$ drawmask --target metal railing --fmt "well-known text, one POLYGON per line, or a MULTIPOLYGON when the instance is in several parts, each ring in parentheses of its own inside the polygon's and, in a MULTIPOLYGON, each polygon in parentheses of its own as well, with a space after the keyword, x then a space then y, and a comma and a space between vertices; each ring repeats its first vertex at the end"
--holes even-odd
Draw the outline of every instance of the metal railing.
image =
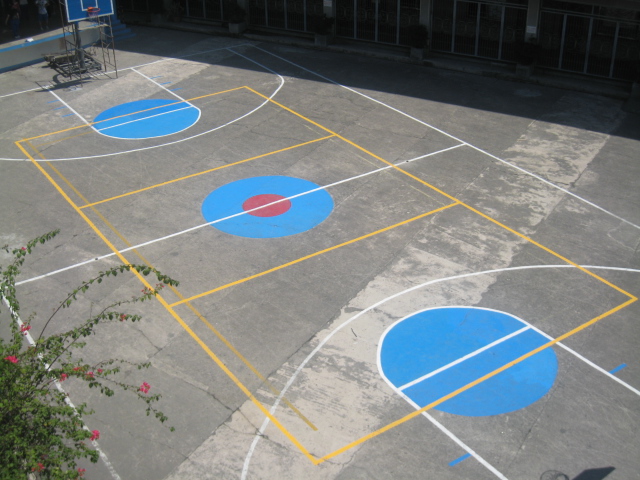
POLYGON ((624 21, 619 19, 543 10, 541 14, 539 32, 540 53, 538 65, 559 70, 623 80, 638 80, 640 73, 640 21, 624 21))
POLYGON ((526 25, 526 7, 514 5, 497 4, 488 2, 435 0, 433 9, 431 46, 433 50, 507 61, 516 61, 516 46, 524 39, 524 33, 526 25))
POLYGON ((418 24, 419 20, 420 6, 420 0, 336 0, 336 35, 342 37, 396 45, 406 45, 408 41, 407 36, 407 26, 418 24))

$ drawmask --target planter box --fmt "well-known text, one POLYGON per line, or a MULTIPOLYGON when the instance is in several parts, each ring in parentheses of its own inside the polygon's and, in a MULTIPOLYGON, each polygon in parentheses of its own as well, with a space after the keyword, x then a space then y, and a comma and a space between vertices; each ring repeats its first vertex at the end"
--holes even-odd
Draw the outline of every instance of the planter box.
POLYGON ((530 64, 531 65, 517 64, 516 67, 516 75, 520 77, 526 78, 530 77, 533 73, 534 69, 534 65, 530 64))
POLYGON ((315 45, 324 47, 328 46, 329 42, 329 35, 315 34, 314 41, 315 39, 315 45))
POLYGON ((421 48, 411 47, 410 50, 410 58, 418 60, 423 60, 424 58, 425 52, 425 48, 421 48))
POLYGON ((238 35, 242 33, 246 30, 246 22, 243 22, 239 23, 229 23, 229 32, 232 34, 238 35))

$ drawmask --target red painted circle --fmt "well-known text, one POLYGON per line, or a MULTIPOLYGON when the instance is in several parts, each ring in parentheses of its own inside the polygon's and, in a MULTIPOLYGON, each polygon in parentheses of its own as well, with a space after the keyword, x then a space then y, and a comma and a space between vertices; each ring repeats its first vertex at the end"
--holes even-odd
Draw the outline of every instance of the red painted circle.
POLYGON ((256 209, 247 213, 253 216, 260 217, 271 217, 280 215, 288 211, 291 207, 291 202, 288 200, 284 200, 280 202, 260 208, 262 206, 282 199, 286 199, 286 197, 275 194, 259 194, 248 199, 243 203, 242 207, 244 211, 256 209))

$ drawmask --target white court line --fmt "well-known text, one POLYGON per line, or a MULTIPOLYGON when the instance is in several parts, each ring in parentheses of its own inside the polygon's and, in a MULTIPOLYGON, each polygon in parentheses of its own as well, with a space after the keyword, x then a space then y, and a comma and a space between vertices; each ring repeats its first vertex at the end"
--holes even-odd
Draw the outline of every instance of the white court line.
MULTIPOLYGON (((587 364, 601 373, 602 373, 634 393, 640 397, 640 390, 635 388, 608 371, 589 360, 577 352, 562 343, 557 343, 555 344, 567 351, 587 364)), ((521 319, 519 319, 529 326, 535 331, 549 340, 554 340, 554 338, 536 327, 521 319)), ((620 269, 610 268, 613 270, 624 270, 640 272, 640 270, 628 269, 620 269)), ((604 267, 588 267, 589 269, 598 268, 606 268, 604 267)))
MULTIPOLYGON (((357 94, 370 99, 373 101, 415 120, 443 134, 459 141, 462 143, 490 156, 495 158, 503 163, 518 169, 522 171, 527 174, 537 178, 546 183, 547 183, 555 188, 559 189, 570 195, 575 197, 580 200, 590 204, 606 213, 607 213, 637 228, 640 228, 634 224, 613 214, 602 208, 585 200, 569 191, 558 186, 552 183, 545 179, 514 165, 511 164, 480 149, 460 140, 453 136, 426 123, 412 117, 407 114, 363 94, 347 87, 341 85, 328 79, 326 80, 330 81, 335 84, 352 91, 357 94)), ((467 451, 477 458, 480 458, 468 448, 467 447, 467 451)), ((558 267, 571 268, 576 268, 570 265, 563 265, 558 267)), ((312 73, 326 79, 326 78, 316 73, 306 69, 299 67, 312 73)), ((243 468, 243 479, 246 475, 246 470, 247 469, 243 468)), ((533 267, 515 267, 515 269, 524 268, 535 268, 533 267)), ((287 60, 281 59, 289 63, 298 66, 295 64, 287 60)), ((608 268, 606 267, 586 267, 589 268, 608 268)), ((281 58, 269 52, 265 52, 276 57, 281 58)), ((620 269, 623 270, 627 270, 631 271, 631 269, 620 269)), ((508 269, 503 269, 503 271, 510 270, 508 269)), ((280 400, 280 396, 277 401, 278 403, 280 400)), ((548 268, 550 266, 543 266, 548 268)), ((474 275, 470 274, 466 276, 474 275)), ((289 381, 287 385, 290 385, 289 381)), ((248 464, 246 466, 248 469, 248 464)), ((605 373, 609 373, 603 371, 605 373)), ((267 421, 268 424, 268 418, 267 421)))
MULTIPOLYGON (((105 130, 118 127, 129 124, 139 121, 147 120, 148 119, 157 117, 192 108, 198 108, 191 105, 189 106, 164 112, 153 115, 148 116, 141 118, 127 121, 122 123, 101 128, 95 129, 98 133, 102 133, 105 130)), ((156 138, 154 137, 144 137, 147 138, 156 138)), ((106 119, 105 121, 112 120, 110 119, 106 119)))
MULTIPOLYGON (((440 423, 427 411, 421 413, 426 418, 459 446, 476 459, 481 464, 501 480, 509 480, 502 473, 478 454, 449 430, 440 423)), ((415 312, 395 322, 387 328, 379 342, 376 357, 377 366, 383 380, 387 383, 390 388, 417 410, 424 408, 417 404, 401 390, 407 386, 397 388, 384 374, 381 364, 381 347, 388 332, 396 325, 413 315, 437 308, 439 307, 434 307, 425 309, 419 312, 415 312)), ((530 325, 523 328, 507 336, 510 338, 519 333, 530 328, 530 325)), ((516 316, 511 316, 524 324, 527 324, 516 316)), ((494 343, 501 343, 504 339, 500 339, 494 343)), ((479 350, 486 350, 488 346, 479 350)), ((456 308, 454 305, 447 308, 456 308)), ((481 309, 485 311, 490 309, 481 309)), ((433 375, 427 375, 426 377, 433 375)))
MULTIPOLYGON (((151 65, 158 63, 168 62, 205 54, 217 51, 225 50, 244 46, 253 47, 254 45, 250 43, 242 43, 226 47, 221 47, 176 57, 168 57, 137 65, 131 67, 127 67, 117 70, 120 72, 151 65)), ((7 97, 38 91, 47 91, 56 86, 54 85, 43 87, 37 87, 21 91, 0 95, 0 100, 7 97)), ((106 72, 103 75, 113 74, 117 72, 115 70, 106 72)))
MULTIPOLYGON (((393 165, 388 165, 383 167, 355 176, 344 179, 294 195, 271 202, 249 210, 244 211, 225 217, 208 222, 161 237, 156 238, 118 251, 109 253, 80 262, 16 283, 16 285, 19 285, 42 279, 53 275, 114 256, 118 253, 125 253, 129 251, 167 240, 202 228, 211 225, 249 213, 259 209, 264 208, 322 190, 325 190, 329 188, 387 170, 392 169, 393 165)), ((458 145, 412 159, 404 161, 408 162, 434 155, 451 150, 460 146, 458 145)))
POLYGON ((188 141, 210 133, 226 127, 244 118, 249 116, 269 103, 272 98, 277 94, 284 84, 284 78, 280 75, 268 68, 255 61, 228 48, 229 51, 250 61, 258 65, 277 76, 279 79, 280 83, 273 93, 257 107, 241 116, 222 125, 195 135, 174 141, 156 145, 123 151, 97 155, 77 157, 47 159, 46 162, 70 161, 74 160, 102 158, 154 149, 168 146, 188 141))
POLYGON ((500 338, 489 344, 453 361, 448 364, 441 367, 412 381, 405 384, 400 387, 394 387, 401 391, 406 389, 453 367, 475 356, 518 335, 523 332, 531 329, 531 326, 526 326, 518 330, 500 338))
POLYGON ((255 48, 260 50, 277 58, 338 86, 352 92, 406 117, 446 136, 496 160, 504 164, 536 179, 601 211, 639 230, 640 226, 633 223, 562 187, 542 177, 523 168, 509 162, 467 142, 434 126, 370 96, 351 88, 337 82, 314 71, 308 69, 275 54, 256 46, 255 48))
POLYGON ((90 122, 81 115, 59 96, 54 92, 49 90, 48 92, 50 93, 59 101, 64 105, 84 123, 89 126, 90 126, 90 122))
MULTIPOLYGON (((258 110, 267 104, 270 100, 265 100, 262 104, 244 115, 218 127, 184 139, 176 141, 148 147, 100 155, 66 158, 47 159, 48 162, 67 161, 85 159, 101 158, 163 147, 193 139, 225 127, 244 118, 258 110)), ((251 44, 240 44, 235 46, 215 49, 194 53, 180 57, 163 59, 133 67, 129 67, 121 70, 131 70, 145 66, 167 61, 195 56, 222 50, 228 50, 235 54, 251 61, 261 66, 275 75, 279 78, 280 84, 268 99, 273 98, 284 85, 284 81, 283 77, 269 69, 250 59, 230 49, 245 46, 251 47, 251 44)), ((0 158, 0 161, 17 161, 21 162, 29 160, 28 158, 0 158)), ((51 90, 40 87, 15 93, 25 93, 38 90, 53 93, 51 90)), ((4 97, 0 95, 0 100, 4 97)), ((83 119, 85 123, 89 122, 83 119)), ((4 95, 9 96, 14 94, 4 95)))
MULTIPOLYGON (((503 474, 465 443, 438 421, 427 411, 426 411, 421 414, 460 447, 468 453, 492 473, 500 480, 508 480, 508 478, 503 474)), ((417 410, 421 408, 403 392, 399 392, 399 395, 417 410)))
MULTIPOLYGON (((122 137, 108 135, 108 134, 103 131, 113 128, 128 124, 146 120, 164 115, 173 113, 192 108, 194 108, 198 111, 198 115, 194 123, 188 125, 181 129, 167 134, 137 138, 127 138, 127 140, 146 140, 176 134, 188 129, 198 121, 201 115, 201 110, 198 108, 190 104, 189 106, 182 108, 171 110, 169 111, 132 120, 119 124, 97 129, 92 126, 93 130, 104 136, 121 140, 122 137)), ((110 120, 109 118, 104 121, 110 120)))
MULTIPOLYGON (((282 399, 288 390, 308 363, 329 340, 336 334, 361 316, 394 299, 406 294, 434 284, 467 278, 476 276, 531 269, 564 268, 578 268, 572 265, 542 265, 511 267, 457 275, 429 281, 396 293, 377 302, 358 313, 338 326, 323 339, 297 367, 279 394, 270 410, 271 415, 274 415, 282 399)), ((451 432, 424 412, 425 416, 459 445, 502 480, 506 480, 505 477, 475 452, 468 447, 451 432)), ((556 344, 597 370, 634 393, 640 396, 640 390, 633 387, 559 342, 556 344)), ((267 416, 256 434, 245 458, 241 478, 245 480, 253 453, 259 441, 270 422, 267 416)), ((640 269, 634 269, 617 267, 595 266, 581 266, 587 270, 600 269, 640 273, 640 269)), ((554 338, 532 326, 532 328, 549 339, 554 338)), ((520 318, 524 324, 531 325, 520 318)))
MULTIPOLYGON (((98 442, 95 440, 91 440, 92 444, 98 453, 100 458, 110 473, 114 480, 121 480, 121 478, 118 474, 106 455, 100 447, 98 442)), ((83 429, 90 432, 88 427, 80 415, 79 415, 75 406, 70 399, 68 394, 63 388, 57 379, 53 379, 56 389, 65 395, 65 402, 75 413, 77 417, 81 420, 83 429)), ((20 317, 13 309, 3 294, 0 294, 0 297, 2 301, 13 315, 16 320, 18 327, 22 327, 24 324, 20 317)), ((29 331, 25 331, 24 334, 30 346, 35 347, 35 343, 29 331)), ((44 362, 45 369, 49 370, 51 366, 48 363, 44 362)), ((43 357, 41 353, 39 353, 38 358, 43 361, 43 357)))
POLYGON ((175 93, 174 91, 170 90, 163 85, 158 82, 150 77, 140 72, 136 69, 132 67, 132 71, 146 79, 167 92, 168 93, 174 96, 179 99, 183 102, 195 107, 195 106, 186 99, 175 93))
MULTIPOLYGON (((168 89, 153 79, 133 68, 131 68, 132 71, 146 79, 167 92, 177 98, 183 103, 187 104, 189 106, 161 113, 127 121, 120 124, 108 126, 103 128, 95 127, 96 123, 92 123, 91 127, 95 132, 111 138, 122 138, 120 137, 114 137, 104 133, 104 131, 113 128, 140 121, 144 121, 149 119, 158 117, 164 115, 173 113, 190 108, 194 108, 198 111, 198 115, 193 123, 180 130, 172 132, 169 134, 140 138, 144 140, 153 138, 157 138, 173 134, 179 133, 189 128, 199 120, 201 116, 201 110, 187 100, 168 89)), ((126 116, 137 113, 138 112, 132 112, 126 116)), ((104 119, 105 122, 111 119, 104 119)))

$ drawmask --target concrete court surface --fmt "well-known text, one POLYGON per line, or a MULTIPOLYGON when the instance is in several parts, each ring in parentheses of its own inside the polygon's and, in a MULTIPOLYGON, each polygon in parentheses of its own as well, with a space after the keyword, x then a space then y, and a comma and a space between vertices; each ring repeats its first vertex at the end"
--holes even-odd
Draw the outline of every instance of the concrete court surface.
MULTIPOLYGON (((640 376, 639 329, 640 257, 640 123, 637 115, 625 113, 619 100, 551 88, 454 73, 404 63, 227 38, 140 28, 136 37, 118 46, 119 78, 99 77, 78 88, 55 84, 54 73, 42 64, 0 75, 0 226, 0 243, 16 246, 57 227, 61 235, 38 250, 25 266, 19 287, 24 313, 41 312, 32 322, 36 333, 56 299, 95 273, 123 262, 148 263, 181 282, 177 290, 164 289, 157 300, 134 307, 146 317, 140 324, 104 325, 83 351, 88 362, 113 356, 152 363, 151 370, 126 372, 127 381, 151 383, 175 432, 144 416, 143 409, 123 393, 107 400, 72 383, 65 384, 74 402, 88 401, 96 413, 85 419, 89 428, 101 430, 99 445, 108 461, 86 466, 90 479, 561 479, 639 479, 640 376), (245 181, 257 177, 301 179, 317 185, 323 200, 308 202, 286 190, 244 192, 245 181), (229 184, 236 217, 210 225, 202 208, 211 193, 229 184), (262 217, 239 205, 253 193, 272 195, 262 217), (499 349, 521 335, 530 335, 535 346, 499 349), (255 231, 253 236, 228 233, 225 222, 255 231), (176 101, 182 108, 155 115, 144 113, 176 101), (127 121, 105 128, 94 121, 116 116, 127 121), (316 218, 322 201, 330 212, 316 218), (156 137, 154 128, 170 129, 156 137)), ((144 285, 131 273, 92 292, 51 328, 60 331, 97 306, 138 292, 144 285)), ((211 203, 213 209, 226 205, 224 195, 211 203)))

